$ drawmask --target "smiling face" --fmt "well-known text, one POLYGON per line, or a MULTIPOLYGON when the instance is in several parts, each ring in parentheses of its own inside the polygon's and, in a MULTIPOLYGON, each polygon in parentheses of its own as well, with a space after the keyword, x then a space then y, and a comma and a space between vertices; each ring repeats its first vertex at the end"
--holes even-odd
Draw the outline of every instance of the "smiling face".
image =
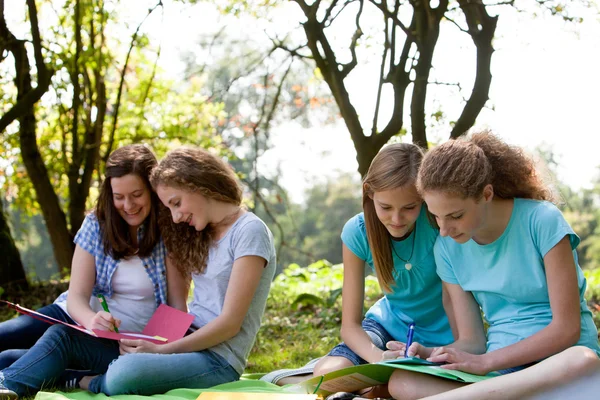
POLYGON ((134 228, 138 228, 144 221, 149 214, 151 209, 151 195, 150 190, 144 182, 138 175, 132 174, 128 174, 121 177, 112 177, 110 181, 113 196, 112 200, 115 207, 121 217, 126 221, 128 225, 134 228))
POLYGON ((487 186, 481 199, 467 198, 439 191, 429 191, 424 193, 423 197, 428 206, 428 210, 434 215, 439 226, 441 236, 449 236, 458 243, 465 243, 476 236, 478 232, 485 228, 487 217, 487 210, 490 202, 493 196, 491 192, 487 192, 487 186))
POLYGON ((209 216, 212 202, 204 196, 198 193, 194 193, 181 189, 163 185, 158 185, 156 191, 158 196, 164 205, 170 209, 174 223, 185 223, 193 227, 198 231, 203 231, 210 222, 209 216))
POLYGON ((385 191, 374 192, 372 197, 376 213, 378 218, 386 228, 392 237, 397 238, 402 238, 412 231, 421 209, 422 201, 414 185, 408 185, 385 191))

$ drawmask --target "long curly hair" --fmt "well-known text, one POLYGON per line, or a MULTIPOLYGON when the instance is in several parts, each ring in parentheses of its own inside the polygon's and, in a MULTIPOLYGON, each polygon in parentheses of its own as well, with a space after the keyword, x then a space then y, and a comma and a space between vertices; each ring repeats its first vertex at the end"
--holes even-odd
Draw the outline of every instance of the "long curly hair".
POLYGON ((472 134, 469 138, 452 140, 442 144, 431 150, 424 157, 417 179, 417 188, 421 194, 428 191, 441 191, 467 198, 479 199, 483 194, 483 189, 490 183, 493 187, 495 196, 503 199, 522 198, 551 201, 555 203, 558 199, 549 184, 541 166, 537 166, 533 159, 519 147, 510 145, 501 140, 488 129, 472 134))
POLYGON ((113 259, 118 260, 137 254, 142 257, 150 255, 153 249, 160 239, 159 220, 160 209, 163 208, 156 194, 152 189, 149 180, 149 176, 152 170, 157 164, 157 159, 149 148, 141 144, 135 144, 117 148, 110 154, 105 166, 105 178, 100 188, 98 200, 94 211, 101 228, 103 245, 105 254, 109 254, 113 259), (135 175, 141 178, 150 194, 151 202, 150 212, 144 222, 145 230, 137 249, 133 244, 128 224, 120 215, 114 205, 113 194, 111 183, 112 178, 119 178, 131 174, 135 175))
MULTIPOLYGON (((159 186, 167 186, 202 195, 211 199, 240 206, 242 201, 242 189, 238 179, 231 166, 207 151, 199 148, 184 147, 169 152, 153 170, 150 179, 152 185, 155 189, 159 186)), ((160 222, 161 233, 170 257, 185 276, 189 276, 193 273, 201 273, 205 271, 209 250, 214 241, 215 227, 209 224, 203 231, 198 232, 192 227, 185 224, 178 224, 174 223, 168 211, 161 214, 160 222)))
POLYGON ((369 246, 373 257, 373 261, 380 287, 387 292, 391 292, 391 287, 395 281, 393 275, 394 267, 393 263, 391 235, 377 216, 372 196, 376 192, 386 191, 415 184, 420 164, 423 157, 423 152, 417 145, 405 143, 399 143, 389 145, 381 149, 372 161, 367 173, 363 179, 363 204, 364 216, 369 246))

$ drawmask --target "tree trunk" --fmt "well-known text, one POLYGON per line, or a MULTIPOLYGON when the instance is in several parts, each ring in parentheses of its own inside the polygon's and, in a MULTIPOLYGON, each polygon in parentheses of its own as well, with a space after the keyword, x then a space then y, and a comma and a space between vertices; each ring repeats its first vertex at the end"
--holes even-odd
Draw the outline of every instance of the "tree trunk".
POLYGON ((35 189, 37 200, 40 205, 51 240, 55 257, 61 273, 66 270, 70 270, 71 260, 74 248, 67 226, 66 218, 48 175, 48 172, 37 146, 36 131, 35 104, 48 89, 53 72, 48 70, 43 60, 42 48, 37 17, 37 10, 34 0, 27 0, 37 73, 37 86, 32 88, 31 68, 24 40, 19 40, 9 31, 4 18, 4 0, 0 0, 0 49, 10 51, 15 59, 15 84, 17 88, 17 103, 0 119, 0 132, 16 118, 19 122, 19 134, 21 154, 28 175, 35 189))
POLYGON ((0 287, 10 283, 13 286, 18 286, 21 288, 28 288, 28 284, 26 278, 26 274, 17 248, 14 241, 5 215, 3 211, 2 201, 0 201, 0 249, 3 249, 0 253, 0 287))

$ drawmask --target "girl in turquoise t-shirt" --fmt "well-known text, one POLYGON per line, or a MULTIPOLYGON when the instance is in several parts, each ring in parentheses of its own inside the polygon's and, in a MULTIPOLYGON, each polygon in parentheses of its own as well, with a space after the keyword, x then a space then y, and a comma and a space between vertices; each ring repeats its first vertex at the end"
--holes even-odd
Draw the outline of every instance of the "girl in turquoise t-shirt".
POLYGON ((373 160, 363 182, 363 212, 347 221, 342 233, 344 273, 341 335, 344 342, 336 347, 315 365, 314 374, 319 375, 350 366, 381 361, 388 341, 403 340, 407 337, 408 327, 412 322, 418 327, 414 338, 431 346, 446 344, 453 341, 452 331, 442 303, 442 286, 436 270, 432 249, 439 232, 429 222, 423 202, 416 189, 415 184, 418 170, 423 154, 418 146, 411 144, 392 144, 383 148, 373 160), (363 320, 365 263, 374 270, 385 295, 367 313, 363 320))
POLYGON ((434 249, 438 273, 449 296, 457 323, 458 339, 448 346, 433 348, 414 343, 407 353, 438 362, 447 362, 441 367, 482 375, 497 370, 502 376, 467 386, 427 375, 401 371, 394 372, 389 384, 390 393, 396 398, 420 398, 433 395, 435 399, 498 398, 522 398, 592 374, 600 374, 599 346, 597 332, 584 298, 586 281, 578 264, 576 250, 580 240, 551 201, 552 193, 542 180, 531 159, 524 155, 521 149, 509 146, 487 131, 475 134, 468 140, 449 141, 432 150, 425 156, 419 174, 417 186, 441 230, 434 249), (482 310, 489 325, 486 338, 481 315, 482 310))

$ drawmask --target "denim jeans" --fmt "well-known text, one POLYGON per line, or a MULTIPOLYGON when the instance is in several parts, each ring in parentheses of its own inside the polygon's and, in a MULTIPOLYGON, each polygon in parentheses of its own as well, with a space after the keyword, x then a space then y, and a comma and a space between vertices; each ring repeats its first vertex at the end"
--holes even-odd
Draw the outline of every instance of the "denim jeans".
POLYGON ((9 367, 0 371, 0 385, 5 387, 15 392, 20 396, 30 395, 46 387, 53 385, 55 381, 67 368, 84 369, 91 369, 90 376, 104 373, 112 361, 119 356, 119 346, 117 341, 105 339, 96 338, 63 325, 51 325, 32 348, 9 367))
MULTIPOLYGON (((369 337, 375 346, 384 351, 385 351, 387 342, 395 340, 387 331, 383 326, 376 321, 370 318, 364 318, 362 322, 362 327, 369 337)), ((343 342, 333 348, 326 356, 334 356, 343 357, 349 360, 355 365, 360 365, 368 363, 352 350, 343 342)))
MULTIPOLYGON (((24 354, 26 353, 27 349, 31 348, 51 325, 27 315, 20 315, 19 317, 6 321, 0 323, 0 370, 9 366, 24 354)), ((68 323, 75 323, 59 306, 53 304, 40 308, 37 312, 68 323)))
POLYGON ((163 393, 175 388, 206 388, 220 384, 238 380, 240 376, 235 370, 224 358, 209 350, 204 350, 199 352, 172 354, 152 354, 148 353, 128 354, 120 357, 111 364, 105 375, 98 376, 90 382, 89 391, 109 395, 126 394, 149 395, 163 393))

